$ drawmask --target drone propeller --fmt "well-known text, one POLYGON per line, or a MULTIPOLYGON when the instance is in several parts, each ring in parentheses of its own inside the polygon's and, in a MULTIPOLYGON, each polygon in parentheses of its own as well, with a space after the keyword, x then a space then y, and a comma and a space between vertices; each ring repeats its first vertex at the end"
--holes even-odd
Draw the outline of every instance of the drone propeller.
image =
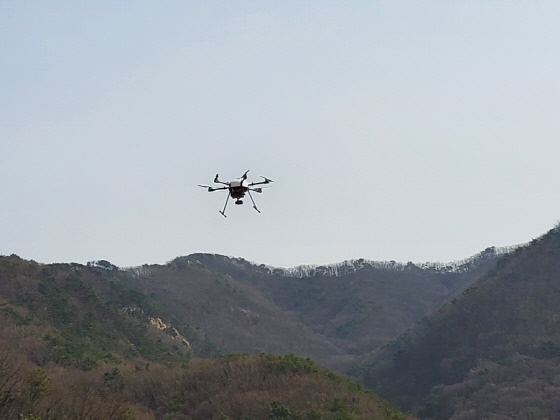
POLYGON ((256 182, 249 184, 249 186, 253 186, 257 185, 268 184, 272 182, 274 182, 270 179, 262 176, 260 177, 264 179, 262 180, 264 181, 256 182))
MULTIPOLYGON (((249 189, 251 190, 249 191, 254 191, 258 193, 262 193, 264 189, 269 189, 274 187, 272 186, 263 186, 255 187, 254 185, 250 185, 249 189)), ((257 183, 257 185, 260 185, 260 183, 257 183)))
POLYGON ((218 187, 218 188, 205 185, 197 185, 200 187, 207 188, 209 193, 210 192, 211 192, 219 190, 224 190, 228 188, 229 187, 218 187))

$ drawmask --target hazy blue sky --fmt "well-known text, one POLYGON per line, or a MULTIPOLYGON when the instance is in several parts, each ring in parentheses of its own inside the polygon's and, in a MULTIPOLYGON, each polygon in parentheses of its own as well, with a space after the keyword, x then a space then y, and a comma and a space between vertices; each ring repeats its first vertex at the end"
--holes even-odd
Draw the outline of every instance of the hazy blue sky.
POLYGON ((0 1, 0 254, 14 254, 41 262, 80 262, 104 258, 119 266, 160 263, 194 252, 219 253, 277 266, 332 263, 354 258, 421 262, 463 259, 489 246, 511 245, 532 240, 560 221, 560 24, 560 1, 471 0, 441 1, 94 1, 0 1), (256 181, 260 174, 274 179, 274 187, 255 197, 262 215, 249 206, 229 206, 227 220, 218 213, 226 199, 222 191, 210 194, 196 184, 211 184, 216 172, 224 179, 235 179, 248 169, 256 181))

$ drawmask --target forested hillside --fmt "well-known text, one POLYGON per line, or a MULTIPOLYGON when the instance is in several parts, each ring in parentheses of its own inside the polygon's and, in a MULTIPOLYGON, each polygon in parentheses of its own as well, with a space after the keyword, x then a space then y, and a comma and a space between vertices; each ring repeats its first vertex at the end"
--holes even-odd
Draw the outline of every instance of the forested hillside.
POLYGON ((27 316, 49 320, 57 329, 46 336, 45 345, 50 360, 76 366, 87 365, 101 356, 110 361, 114 354, 154 358, 163 362, 233 353, 293 353, 303 357, 310 357, 329 367, 344 370, 401 333, 471 282, 496 262, 500 253, 491 248, 460 264, 442 266, 371 262, 359 260, 335 266, 284 270, 254 265, 242 259, 206 254, 198 254, 177 258, 164 265, 150 265, 121 269, 104 260, 83 264, 40 264, 13 256, 0 258, 0 297, 6 300, 2 311, 19 322, 27 322, 27 316))
POLYGON ((497 250, 489 249, 463 263, 443 266, 369 262, 361 260, 325 267, 302 267, 290 270, 276 269, 249 263, 243 259, 204 254, 177 258, 164 265, 150 265, 121 269, 104 260, 84 264, 40 264, 13 256, 0 256, 0 418, 8 420, 86 419, 91 420, 253 419, 270 418, 301 419, 352 419, 403 418, 402 414, 356 384, 315 365, 314 361, 342 372, 368 358, 369 354, 464 288, 495 263, 499 257, 497 250))
POLYGON ((500 260, 495 268, 463 292, 461 296, 424 320, 422 324, 386 348, 376 364, 372 364, 365 378, 366 382, 383 395, 406 409, 412 409, 425 419, 479 419, 483 418, 504 419, 557 419, 560 412, 560 296, 560 229, 558 227, 500 260))
MULTIPOLYGON (((12 319, 15 325, 27 327, 29 341, 38 338, 35 349, 26 348, 29 358, 40 365, 50 362, 86 369, 93 366, 99 360, 110 362, 125 357, 142 357, 163 362, 182 361, 187 360, 193 351, 203 355, 206 338, 175 318, 169 311, 146 296, 125 286, 112 275, 116 268, 105 262, 89 267, 76 264, 58 264, 44 265, 22 260, 16 256, 0 257, 0 311, 6 317, 12 319), (40 335, 34 336, 33 330, 38 330, 40 335)), ((10 340, 10 329, 2 328, 3 342, 10 340)), ((18 348, 19 342, 15 337, 9 347, 18 348)))
POLYGON ((235 420, 283 419, 290 420, 338 420, 343 419, 366 420, 402 420, 410 418, 388 403, 380 399, 363 386, 318 367, 310 360, 288 355, 284 356, 262 355, 258 356, 232 355, 216 359, 198 359, 182 365, 154 363, 142 363, 137 359, 115 364, 99 364, 87 370, 52 365, 38 366, 0 345, 0 419, 5 420, 235 420))
MULTIPOLYGON (((403 419, 407 417, 358 384, 317 366, 312 360, 290 355, 261 355, 233 354, 202 360, 200 356, 216 356, 216 347, 200 330, 197 317, 205 317, 204 301, 192 314, 192 326, 152 298, 128 287, 120 278, 133 278, 140 273, 122 273, 105 260, 85 266, 75 264, 43 265, 10 256, 0 258, 0 419, 5 420, 219 420, 299 419, 403 419)), ((215 279, 202 277, 201 283, 222 284, 215 279)), ((205 295, 204 288, 196 293, 199 298, 205 295)), ((233 287, 224 283, 225 290, 233 287)), ((233 290, 232 295, 243 293, 233 290)))
MULTIPOLYGON (((254 265, 245 260, 209 254, 196 254, 176 259, 169 264, 177 266, 199 264, 215 272, 222 273, 241 287, 249 286, 285 314, 290 314, 309 335, 328 342, 317 350, 309 348, 299 350, 297 340, 292 340, 293 346, 290 350, 302 355, 309 356, 332 368, 345 371, 355 364, 361 362, 363 357, 396 337, 453 296, 487 270, 493 266, 504 250, 490 248, 466 260, 452 264, 426 264, 422 265, 356 260, 330 266, 314 267, 298 267, 288 270, 254 265)), ((267 341, 273 342, 275 331, 266 330, 267 341)), ((144 283, 154 283, 148 279, 144 283)), ((242 351, 252 351, 249 347, 242 351)))

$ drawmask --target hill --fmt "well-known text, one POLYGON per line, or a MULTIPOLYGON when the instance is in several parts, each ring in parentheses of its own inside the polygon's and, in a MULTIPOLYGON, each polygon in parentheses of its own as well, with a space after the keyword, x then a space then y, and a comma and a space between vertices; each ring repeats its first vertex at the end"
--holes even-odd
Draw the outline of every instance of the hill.
MULTIPOLYGON (((312 267, 306 266, 284 269, 274 268, 253 264, 243 259, 207 254, 195 254, 173 260, 170 266, 183 267, 198 265, 225 276, 238 289, 251 290, 253 295, 257 294, 275 310, 274 318, 281 323, 282 327, 267 327, 257 333, 273 346, 269 350, 285 348, 286 340, 291 344, 287 350, 302 356, 309 357, 339 371, 345 371, 371 352, 395 338, 441 304, 447 301, 491 267, 506 250, 490 248, 466 260, 452 264, 401 264, 394 262, 377 262, 360 259, 327 266, 312 267), (286 326, 295 322, 298 326, 298 335, 293 331, 288 332, 286 326), (302 341, 302 332, 309 338, 302 341), (317 342, 319 347, 308 345, 317 342)), ((253 315, 259 314, 262 323, 269 317, 254 305, 250 310, 253 315)), ((141 283, 153 285, 142 289, 145 293, 153 289, 154 277, 149 277, 141 283)), ((212 328, 206 330, 218 331, 223 337, 219 325, 222 321, 217 317, 212 328)), ((253 352, 254 348, 244 347, 235 351, 253 352)), ((213 340, 218 338, 208 331, 213 340)), ((209 316, 205 322, 212 322, 209 316)))
POLYGON ((77 264, 55 264, 45 265, 23 260, 16 256, 0 257, 0 314, 17 326, 24 327, 27 335, 24 339, 35 342, 30 348, 21 337, 11 336, 12 331, 4 326, 1 331, 3 344, 9 342, 12 349, 23 346, 22 351, 39 366, 50 362, 83 369, 91 368, 101 361, 107 362, 134 357, 167 362, 188 360, 194 351, 203 355, 205 337, 177 320, 173 326, 169 323, 171 314, 144 295, 126 287, 111 274, 116 268, 105 262, 95 265, 85 266, 77 264))
POLYGON ((40 368, 17 355, 9 354, 0 346, 0 417, 4 420, 199 420, 258 420, 262 419, 313 420, 399 420, 412 419, 362 386, 317 366, 310 360, 288 355, 284 356, 262 355, 258 356, 236 355, 214 359, 197 359, 181 366, 157 363, 142 365, 132 363, 98 366, 87 371, 52 365, 40 368))
MULTIPOLYGON (((313 361, 292 355, 261 355, 232 354, 212 359, 200 359, 201 355, 215 355, 215 346, 200 330, 198 320, 209 314, 204 300, 188 315, 196 327, 182 321, 171 306, 165 307, 149 296, 127 287, 123 279, 132 280, 139 272, 122 272, 104 260, 84 266, 76 264, 60 264, 44 265, 11 256, 0 258, 0 415, 3 420, 181 420, 219 420, 298 419, 406 419, 405 415, 358 384, 318 366, 313 361)), ((222 282, 201 275, 186 288, 193 291, 198 283, 198 297, 205 295, 204 284, 218 285, 226 295, 220 304, 236 302, 231 296, 258 301, 258 296, 245 296, 249 291, 234 288, 226 277, 222 282)), ((253 319, 244 312, 241 319, 251 324, 253 319)), ((208 269, 197 267, 191 273, 208 269)))
POLYGON ((27 322, 27 317, 50 320, 53 328, 44 343, 49 360, 74 366, 87 366, 97 360, 128 357, 157 358, 160 362, 189 360, 192 356, 211 357, 232 353, 292 353, 302 357, 309 357, 328 367, 344 372, 395 337, 469 284, 495 263, 501 252, 493 248, 460 263, 444 265, 421 265, 359 260, 323 267, 299 267, 287 270, 252 264, 242 259, 206 254, 179 257, 164 265, 150 265, 121 269, 104 260, 83 264, 40 264, 13 256, 0 258, 0 299, 4 299, 2 310, 18 322, 27 322))
POLYGON ((458 293, 494 264, 502 252, 491 248, 464 262, 448 265, 383 263, 359 260, 321 267, 299 267, 287 270, 253 264, 239 258, 200 254, 177 258, 164 265, 150 265, 121 269, 104 260, 86 264, 41 264, 12 255, 0 257, 0 419, 34 420, 50 418, 136 420, 207 418, 210 409, 193 405, 193 395, 201 389, 200 404, 208 400, 209 393, 225 395, 210 418, 261 418, 265 412, 274 418, 399 418, 403 416, 372 395, 360 398, 363 388, 314 365, 311 359, 340 372, 357 363, 441 303, 458 293), (235 377, 245 377, 246 386, 213 373, 207 380, 202 371, 226 372, 232 362, 237 364, 235 377), (306 408, 296 396, 310 392, 321 397, 306 408), (280 383, 269 389, 270 371, 277 372, 280 383), (240 395, 228 388, 232 383, 236 389, 248 389, 240 395), (231 353, 252 355, 232 359, 231 353), (332 383, 345 384, 344 393, 332 383), (293 354, 297 356, 270 356, 266 354, 293 354), (270 364, 281 365, 279 374, 270 364), (192 389, 188 397, 180 389, 192 389), (201 372, 193 377, 187 372, 201 372))
POLYGON ((540 238, 502 258, 497 266, 463 292, 460 296, 424 320, 417 328, 402 336, 383 351, 364 379, 369 385, 400 406, 418 413, 421 418, 443 419, 518 418, 525 419, 558 418, 560 381, 560 228, 556 227, 540 238))

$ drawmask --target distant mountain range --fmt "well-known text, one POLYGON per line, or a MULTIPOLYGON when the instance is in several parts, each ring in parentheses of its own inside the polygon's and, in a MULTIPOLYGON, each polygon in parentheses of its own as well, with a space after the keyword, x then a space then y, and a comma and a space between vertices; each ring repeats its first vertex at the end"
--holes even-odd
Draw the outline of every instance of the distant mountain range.
MULTIPOLYGON (((490 248, 461 262, 442 264, 420 264, 355 260, 324 266, 302 266, 285 270, 215 254, 196 254, 175 258, 167 264, 120 268, 104 260, 83 264, 40 264, 13 256, 0 257, 0 374, 19 365, 24 378, 16 402, 0 410, 0 419, 34 418, 44 411, 31 412, 29 407, 40 407, 56 394, 46 389, 48 381, 52 390, 55 375, 67 376, 75 391, 87 377, 86 385, 112 396, 102 402, 112 404, 114 417, 90 417, 113 419, 249 418, 276 409, 277 418, 405 418, 402 414, 370 396, 366 398, 379 408, 378 417, 360 417, 355 395, 346 394, 337 415, 335 395, 326 406, 315 402, 312 410, 286 396, 279 402, 267 394, 252 412, 220 402, 220 410, 187 405, 178 394, 176 405, 148 387, 152 371, 165 378, 165 366, 194 366, 202 359, 216 359, 207 369, 218 369, 248 369, 261 376, 261 380, 243 372, 249 383, 261 381, 263 363, 287 364, 281 374, 299 373, 340 378, 313 364, 312 360, 329 369, 358 378, 393 403, 424 418, 482 419, 491 415, 548 415, 556 408, 550 397, 556 388, 556 374, 560 353, 560 303, 560 234, 557 227, 542 237, 520 247, 490 248), (267 355, 291 355, 292 359, 274 359, 267 355), (498 394, 491 405, 486 393, 498 394), (547 375, 536 375, 545 368, 547 375), (187 412, 200 414, 188 418, 187 412), (519 404, 509 404, 516 397, 519 404)), ((58 402, 60 412, 80 409, 75 402, 58 402)), ((167 378, 173 384, 185 380, 186 374, 167 378)), ((231 381, 215 378, 225 386, 231 381)), ((203 379, 212 390, 211 379, 203 379)), ((0 402, 3 390, 0 379, 0 402)))

